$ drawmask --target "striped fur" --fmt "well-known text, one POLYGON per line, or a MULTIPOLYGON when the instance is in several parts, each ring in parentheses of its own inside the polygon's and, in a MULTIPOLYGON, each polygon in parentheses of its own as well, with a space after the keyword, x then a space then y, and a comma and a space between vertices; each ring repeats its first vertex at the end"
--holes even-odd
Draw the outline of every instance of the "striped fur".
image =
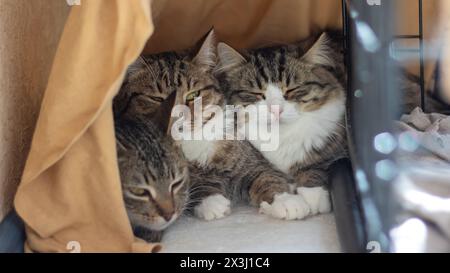
POLYGON ((132 119, 126 118, 119 119, 115 122, 119 168, 125 205, 134 231, 137 236, 152 242, 161 238, 162 231, 181 215, 187 203, 189 178, 188 165, 181 151, 166 134, 151 121, 136 117, 132 119))
MULTIPOLYGON (((232 104, 246 106, 251 104, 272 106, 279 105, 283 112, 272 114, 279 115, 280 127, 280 148, 276 151, 262 152, 266 158, 286 173, 293 176, 298 186, 314 187, 326 185, 328 167, 333 161, 346 156, 346 143, 344 123, 345 101, 345 72, 343 64, 342 50, 335 38, 338 33, 327 33, 314 40, 308 40, 297 45, 277 46, 246 51, 242 54, 229 47, 219 45, 219 56, 223 57, 218 68, 218 76, 226 92, 227 98, 232 104)), ((258 141, 252 141, 256 148, 260 145, 258 141)))
POLYGON ((162 231, 173 222, 183 211, 188 204, 188 193, 189 175, 187 162, 182 151, 165 132, 155 125, 160 122, 153 118, 160 118, 161 106, 172 93, 181 90, 199 90, 203 91, 216 88, 216 80, 212 76, 204 72, 210 69, 211 64, 188 51, 179 53, 173 52, 167 52, 153 55, 141 56, 129 67, 126 77, 118 94, 113 100, 113 108, 116 127, 116 137, 118 145, 118 158, 125 203, 136 236, 150 241, 161 240, 162 231), (132 193, 137 188, 142 188, 146 191, 144 196, 137 196, 132 193), (178 185, 175 190, 174 185, 178 185))
POLYGON ((217 89, 217 83, 215 79, 203 71, 200 65, 196 64, 188 52, 183 52, 179 53, 173 52, 160 53, 160 54, 141 56, 128 70, 127 76, 118 94, 114 100, 114 113, 116 117, 128 116, 132 117, 137 116, 151 116, 160 103, 171 93, 176 90, 198 90, 217 89))
MULTIPOLYGON (((325 211, 328 195, 325 191, 319 192, 323 197, 305 195, 317 193, 305 188, 319 188, 327 186, 329 167, 334 161, 347 156, 347 145, 344 119, 346 94, 345 93, 347 75, 344 63, 343 41, 340 32, 330 31, 295 45, 285 45, 249 50, 240 53, 224 43, 218 44, 219 65, 216 70, 217 76, 229 102, 235 105, 262 105, 266 106, 278 105, 282 110, 271 113, 280 121, 280 145, 277 151, 260 151, 271 163, 294 178, 297 186, 297 192, 305 197, 313 214, 325 211)), ((402 104, 403 111, 408 112, 419 105, 420 88, 417 79, 405 72, 400 74, 399 82, 401 90, 402 104)), ((427 109, 431 111, 440 111, 446 107, 427 93, 427 109)), ((256 148, 260 147, 260 141, 251 141, 256 148)))
MULTIPOLYGON (((217 206, 217 202, 224 202, 243 200, 257 206, 263 203, 272 204, 277 196, 281 194, 288 194, 293 180, 282 172, 276 169, 249 143, 245 141, 180 141, 179 145, 190 162, 189 209, 195 213, 201 207, 208 211, 217 206)), ((188 52, 180 53, 169 52, 148 56, 143 56, 130 67, 127 77, 119 94, 114 101, 114 111, 116 119, 135 119, 139 117, 146 119, 153 118, 155 110, 172 91, 183 92, 184 102, 193 112, 193 102, 186 100, 187 95, 193 92, 198 92, 198 97, 202 98, 203 110, 210 106, 225 107, 225 97, 219 87, 217 80, 213 74, 213 65, 217 63, 215 38, 210 33, 196 55, 192 57, 188 52)), ((159 149, 158 142, 164 139, 146 134, 143 138, 150 138, 148 147, 152 149, 159 149)), ((147 160, 167 162, 157 153, 153 153, 147 160)), ((127 168, 132 169, 136 163, 131 159, 127 168)), ((122 131, 124 135, 132 131, 128 129, 122 131)), ((129 141, 133 143, 136 137, 134 134, 129 141)), ((297 197, 294 203, 298 204, 302 201, 297 197)), ((211 117, 206 117, 206 123, 210 121, 211 117)), ((291 219, 299 215, 290 215, 291 219)), ((301 211, 301 216, 308 212, 301 211)), ((281 213, 278 218, 284 218, 281 213)), ((196 213, 203 218, 208 218, 196 213)), ((118 139, 120 143, 120 133, 118 139)))
MULTIPOLYGON (((166 133, 168 128, 162 129, 158 127, 161 121, 156 119, 167 118, 167 124, 170 117, 165 117, 160 114, 171 112, 164 108, 170 94, 180 90, 198 90, 202 91, 215 88, 216 80, 205 71, 210 70, 211 64, 201 56, 193 56, 188 51, 180 53, 169 52, 152 55, 140 56, 128 69, 126 77, 118 94, 114 99, 113 104, 116 132, 119 167, 125 204, 135 235, 149 241, 153 242, 161 240, 162 232, 168 226, 183 212, 188 203, 188 190, 189 178, 188 163, 181 150, 166 133)), ((199 51, 207 53, 209 48, 204 48, 199 51)))
POLYGON ((232 201, 237 202, 242 201, 247 202, 254 206, 259 206, 261 202, 265 201, 269 203, 273 203, 273 198, 277 194, 290 192, 289 184, 293 182, 289 177, 282 172, 275 169, 251 144, 246 141, 216 141, 216 152, 211 156, 207 164, 203 165, 194 160, 190 168, 191 172, 192 187, 191 192, 192 199, 198 203, 207 197, 216 194, 220 194, 232 201))

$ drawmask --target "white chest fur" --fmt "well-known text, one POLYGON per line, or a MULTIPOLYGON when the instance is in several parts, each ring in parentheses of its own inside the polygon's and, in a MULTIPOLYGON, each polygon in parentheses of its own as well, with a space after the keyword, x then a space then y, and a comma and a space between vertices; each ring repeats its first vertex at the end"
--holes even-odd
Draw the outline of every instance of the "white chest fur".
POLYGON ((183 152, 187 159, 190 161, 196 162, 202 165, 206 165, 216 152, 216 147, 217 141, 199 140, 183 140, 179 142, 181 146, 183 152))
MULTIPOLYGON (((294 121, 287 123, 281 123, 279 129, 279 144, 278 149, 270 151, 261 151, 264 156, 273 164, 282 171, 287 172, 293 164, 304 162, 313 149, 321 149, 326 144, 328 139, 337 131, 338 126, 342 126, 341 122, 345 109, 345 102, 337 101, 336 103, 332 103, 323 107, 317 111, 310 113, 303 113, 294 121)), ((260 141, 251 141, 255 147, 260 147, 260 141)))
POLYGON ((218 144, 220 143, 223 136, 219 133, 223 132, 225 127, 229 125, 219 122, 223 120, 223 112, 219 111, 215 113, 215 117, 205 124, 203 126, 201 130, 196 130, 192 133, 189 131, 188 135, 185 135, 183 139, 178 142, 181 147, 184 154, 187 159, 192 162, 196 162, 201 165, 207 165, 213 157, 216 152, 218 144))

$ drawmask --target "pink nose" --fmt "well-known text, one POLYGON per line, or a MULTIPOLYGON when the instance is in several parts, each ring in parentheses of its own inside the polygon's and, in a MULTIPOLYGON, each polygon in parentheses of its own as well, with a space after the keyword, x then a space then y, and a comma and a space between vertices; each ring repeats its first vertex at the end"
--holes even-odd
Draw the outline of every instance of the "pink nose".
POLYGON ((283 108, 281 106, 277 105, 274 105, 270 106, 270 111, 278 120, 279 118, 283 112, 283 108))

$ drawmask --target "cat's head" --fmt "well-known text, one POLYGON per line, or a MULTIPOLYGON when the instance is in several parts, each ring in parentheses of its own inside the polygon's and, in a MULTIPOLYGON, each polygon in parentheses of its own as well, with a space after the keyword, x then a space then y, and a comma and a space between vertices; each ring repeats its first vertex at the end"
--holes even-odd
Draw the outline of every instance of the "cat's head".
POLYGON ((222 103, 223 97, 218 95, 215 91, 217 88, 217 81, 212 72, 216 64, 216 37, 213 30, 200 43, 191 50, 180 52, 168 52, 143 56, 139 57, 128 69, 126 78, 116 99, 114 105, 114 113, 121 116, 125 114, 133 116, 151 114, 169 94, 175 91, 179 94, 183 95, 182 101, 177 101, 177 103, 182 103, 189 106, 193 104, 194 99, 201 96, 204 105, 214 104, 218 104, 222 103))
POLYGON ((167 134, 171 108, 167 109, 167 104, 173 104, 175 97, 174 93, 158 107, 151 120, 138 118, 124 118, 116 121, 116 134, 118 154, 118 160, 124 199, 127 211, 133 226, 140 226, 156 230, 163 230, 175 220, 184 210, 188 197, 188 188, 189 178, 187 162, 182 152, 167 134))
POLYGON ((312 41, 308 40, 297 45, 270 47, 246 51, 241 53, 224 43, 219 43, 218 48, 219 63, 217 71, 227 93, 227 98, 231 104, 244 106, 253 105, 262 105, 266 106, 271 115, 282 124, 294 121, 303 116, 312 115, 317 112, 336 105, 342 110, 345 104, 345 93, 341 81, 342 72, 338 69, 343 65, 339 63, 340 48, 333 48, 329 34, 323 33, 319 38, 312 41))

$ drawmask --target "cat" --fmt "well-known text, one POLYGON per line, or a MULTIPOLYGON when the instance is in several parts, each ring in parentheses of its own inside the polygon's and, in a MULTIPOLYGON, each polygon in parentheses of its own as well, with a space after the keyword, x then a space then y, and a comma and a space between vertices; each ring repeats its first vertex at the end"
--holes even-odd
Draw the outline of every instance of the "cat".
POLYGON ((345 73, 342 50, 332 37, 337 33, 324 33, 315 41, 308 40, 300 44, 269 47, 249 50, 241 53, 224 43, 219 43, 217 47, 219 60, 216 72, 228 100, 231 104, 246 107, 250 105, 267 107, 273 122, 279 122, 279 148, 272 151, 261 150, 261 140, 249 140, 276 167, 294 178, 296 185, 296 191, 308 204, 312 215, 331 211, 331 204, 327 186, 329 166, 338 159, 347 157, 347 149, 344 116, 346 110, 345 73))
MULTIPOLYGON (((329 194, 327 190, 329 166, 335 161, 348 156, 345 124, 347 76, 344 60, 343 37, 341 31, 325 31, 319 37, 315 36, 297 44, 284 45, 248 50, 241 53, 224 43, 218 43, 219 64, 215 72, 231 104, 244 106, 253 105, 266 106, 274 120, 280 122, 280 147, 275 151, 261 151, 266 158, 282 171, 294 177, 297 185, 297 193, 303 196, 309 205, 312 214, 329 212, 331 208, 329 194)), ((399 83, 402 99, 402 110, 408 114, 418 105, 420 90, 418 79, 403 70, 399 75, 399 83)), ((446 107, 427 92, 426 109, 433 111, 440 111, 446 107)), ((261 145, 261 141, 257 139, 250 142, 258 149, 261 145)))
MULTIPOLYGON (((293 182, 292 178, 275 168, 247 141, 203 140, 181 140, 177 142, 189 162, 190 183, 189 188, 190 202, 190 211, 198 217, 207 220, 219 219, 228 215, 231 211, 231 203, 241 199, 255 206, 260 207, 260 212, 277 218, 290 220, 303 218, 309 215, 309 208, 301 196, 293 194, 292 189, 293 182)), ((210 32, 198 50, 179 52, 169 52, 146 56, 139 59, 132 67, 120 95, 117 99, 115 110, 116 115, 132 116, 137 114, 148 117, 152 116, 152 112, 170 92, 175 91, 182 96, 180 103, 192 108, 195 100, 201 98, 204 109, 210 106, 218 106, 223 108, 226 103, 224 95, 221 91, 216 78, 212 73, 217 63, 216 52, 217 40, 214 33, 210 32)), ((205 126, 215 121, 207 115, 205 126)))
POLYGON ((162 237, 162 232, 182 214, 188 202, 188 191, 189 177, 188 164, 182 152, 167 134, 170 115, 171 105, 175 100, 175 93, 166 99, 153 113, 152 119, 137 115, 133 117, 127 116, 118 117, 115 121, 115 126, 118 160, 124 202, 135 236, 150 242, 159 242, 162 237))

